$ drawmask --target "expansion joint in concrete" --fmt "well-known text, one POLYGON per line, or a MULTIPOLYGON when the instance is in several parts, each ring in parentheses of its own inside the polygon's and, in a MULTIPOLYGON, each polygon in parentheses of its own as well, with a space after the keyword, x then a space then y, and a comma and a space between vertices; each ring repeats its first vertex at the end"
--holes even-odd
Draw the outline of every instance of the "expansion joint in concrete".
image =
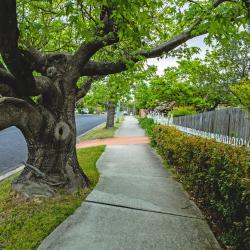
POLYGON ((85 202, 93 204, 108 206, 114 207, 127 209, 139 211, 152 213, 168 215, 174 216, 187 218, 192 219, 205 220, 204 218, 193 216, 178 214, 169 212, 159 211, 152 210, 140 208, 136 208, 128 206, 113 204, 102 202, 87 200, 85 200, 85 202))

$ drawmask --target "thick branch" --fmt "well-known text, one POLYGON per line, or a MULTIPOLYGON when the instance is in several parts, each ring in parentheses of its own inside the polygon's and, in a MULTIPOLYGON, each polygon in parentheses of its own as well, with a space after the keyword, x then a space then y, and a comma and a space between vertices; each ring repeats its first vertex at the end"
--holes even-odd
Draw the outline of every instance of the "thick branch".
POLYGON ((19 128, 25 135, 29 135, 34 133, 34 132, 42 122, 42 118, 40 114, 37 109, 27 102, 23 100, 11 97, 1 97, 0 100, 0 130, 4 129, 11 126, 15 126, 19 128))
POLYGON ((4 69, 0 67, 0 83, 8 85, 12 87, 17 87, 17 82, 14 76, 12 75, 4 69))
POLYGON ((18 82, 14 76, 5 70, 1 68, 0 67, 0 90, 1 90, 0 94, 7 93, 13 93, 9 96, 17 96, 21 97, 28 96, 33 96, 45 93, 45 92, 49 91, 53 88, 55 88, 53 85, 52 81, 48 77, 44 76, 39 76, 35 78, 35 86, 30 90, 22 87, 18 82), (5 85, 4 87, 2 86, 1 85, 5 85), (15 91, 15 95, 13 94, 15 91))
MULTIPOLYGON (((1 84, 8 86, 13 90, 15 91, 15 95, 18 96, 22 97, 27 96, 33 96, 41 94, 48 91, 53 87, 52 84, 51 80, 47 77, 43 76, 40 76, 36 77, 34 82, 35 84, 31 90, 25 88, 20 85, 15 77, 4 69, 0 68, 0 85, 3 85, 1 84)), ((1 87, 1 90, 6 90, 6 87, 1 87)))
MULTIPOLYGON (((193 33, 196 27, 201 23, 202 19, 198 18, 190 27, 183 32, 177 35, 171 39, 151 49, 147 50, 142 50, 135 53, 127 58, 128 61, 138 62, 142 58, 140 57, 147 58, 151 58, 158 57, 171 51, 187 41, 193 38, 207 33, 208 32, 193 33)), ((107 62, 103 61, 99 62, 89 61, 84 67, 81 72, 83 76, 102 75, 113 74, 118 73, 124 71, 128 69, 126 62, 123 59, 115 63, 113 62, 107 62)), ((229 0, 218 0, 213 2, 213 8, 217 7, 224 2, 229 0)))
MULTIPOLYGON (((127 66, 125 62, 123 61, 114 62, 102 61, 97 62, 95 61, 89 61, 85 66, 81 72, 83 76, 84 76, 105 75, 119 73, 123 71, 127 70, 127 66)), ((136 60, 133 61, 136 62, 136 60)))
POLYGON ((155 47, 148 51, 141 51, 137 53, 136 52, 136 56, 142 56, 146 58, 151 58, 158 57, 162 55, 171 51, 180 45, 193 38, 197 36, 203 35, 204 34, 208 32, 201 32, 197 34, 192 34, 192 31, 200 24, 201 20, 202 19, 198 19, 194 24, 190 26, 187 30, 171 39, 168 41, 163 43, 158 46, 155 47))
POLYGON ((12 87, 9 86, 5 84, 0 84, 0 98, 1 96, 10 97, 16 97, 16 94, 12 87))
POLYGON ((0 3, 0 52, 4 61, 12 75, 18 80, 18 83, 24 85, 21 87, 31 90, 35 86, 35 82, 32 74, 32 70, 29 68, 29 64, 19 49, 18 46, 19 31, 17 25, 16 4, 16 0, 1 0, 0 3))
MULTIPOLYGON (((74 66, 72 71, 72 66, 69 70, 71 73, 71 75, 81 75, 81 71, 84 66, 96 52, 103 48, 103 47, 111 45, 118 42, 119 41, 118 36, 116 30, 115 23, 112 17, 112 8, 106 6, 102 6, 102 9, 100 17, 100 21, 102 22, 103 26, 104 27, 99 27, 97 34, 97 38, 94 40, 90 42, 84 42, 79 48, 74 55, 72 59, 74 66)), ((83 10, 83 6, 84 5, 80 4, 82 10, 83 10)))
POLYGON ((53 88, 55 88, 55 87, 50 79, 50 78, 43 76, 39 76, 35 78, 35 86, 34 91, 32 95, 37 95, 42 94, 49 91, 53 88))
MULTIPOLYGON (((200 23, 200 20, 197 20, 191 27, 184 32, 176 36, 170 40, 161 44, 158 46, 147 51, 143 50, 136 53, 129 58, 126 59, 134 62, 138 62, 139 61, 141 57, 147 58, 151 58, 158 57, 165 53, 167 53, 184 43, 188 40, 197 36, 204 34, 205 33, 195 34, 197 35, 192 34, 192 32, 196 26, 200 23)), ((84 67, 82 71, 82 75, 87 76, 98 75, 102 75, 113 74, 121 72, 127 70, 127 65, 125 61, 123 60, 124 61, 119 61, 115 63, 113 62, 107 62, 103 61, 101 62, 97 62, 89 61, 84 67)))
POLYGON ((89 78, 82 84, 81 88, 77 90, 76 99, 77 100, 78 100, 86 96, 86 95, 90 89, 93 82, 94 81, 100 78, 100 77, 95 76, 90 78, 89 78))
POLYGON ((32 70, 36 70, 38 72, 43 73, 45 69, 46 60, 46 56, 44 55, 38 50, 30 45, 28 45, 26 44, 27 47, 26 48, 22 50, 23 55, 26 57, 29 62, 29 66, 32 70))
MULTIPOLYGON (((104 47, 118 42, 118 38, 112 34, 109 34, 102 38, 98 38, 96 41, 90 42, 86 44, 81 45, 79 49, 77 50, 72 59, 72 62, 77 71, 80 75, 81 70, 84 66, 90 59, 95 53, 104 47)), ((70 68, 70 71, 72 71, 72 68, 70 68)))

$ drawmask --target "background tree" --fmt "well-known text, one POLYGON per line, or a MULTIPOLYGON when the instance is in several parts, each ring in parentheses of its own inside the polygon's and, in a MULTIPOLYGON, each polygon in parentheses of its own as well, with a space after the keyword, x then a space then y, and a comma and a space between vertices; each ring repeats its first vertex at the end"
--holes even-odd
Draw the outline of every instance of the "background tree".
POLYGON ((154 108, 162 102, 170 102, 175 101, 178 106, 190 106, 194 107, 196 111, 201 112, 215 109, 220 104, 231 106, 237 106, 241 104, 247 107, 248 105, 246 101, 249 95, 247 86, 250 73, 250 48, 249 33, 242 31, 236 41, 235 38, 227 40, 223 45, 217 44, 212 46, 212 50, 207 52, 204 59, 192 58, 178 60, 178 67, 166 68, 164 76, 155 76, 148 82, 137 84, 136 93, 137 104, 143 108, 154 108))
POLYGON ((107 109, 107 119, 106 128, 114 128, 115 113, 115 109, 118 102, 118 100, 123 107, 127 106, 128 102, 132 100, 132 94, 133 96, 132 90, 134 83, 147 80, 153 74, 155 74, 156 70, 155 66, 148 67, 146 70, 143 66, 143 64, 137 64, 136 67, 134 66, 126 71, 118 74, 108 76, 100 81, 94 83, 91 90, 85 98, 84 96, 84 101, 87 106, 96 106, 101 105, 107 109))
POLYGON ((107 119, 106 128, 113 128, 114 124, 115 108, 119 99, 122 104, 126 104, 129 99, 131 98, 130 93, 130 87, 131 83, 127 76, 127 75, 121 73, 116 75, 111 75, 100 81, 94 83, 91 90, 88 94, 83 101, 87 107, 95 107, 100 106, 107 110, 107 119))
POLYGON ((236 95, 240 102, 243 107, 250 111, 250 80, 248 79, 242 79, 240 82, 230 87, 230 88, 234 94, 235 95, 236 95))
POLYGON ((64 188, 72 192, 88 185, 88 180, 79 167, 76 155, 75 144, 75 121, 74 116, 75 102, 87 93, 94 78, 87 79, 84 83, 79 85, 78 81, 84 76, 92 77, 117 73, 127 70, 133 64, 147 58, 157 57, 166 54, 192 38, 208 32, 210 36, 223 40, 231 33, 237 33, 239 26, 245 24, 247 19, 245 1, 237 1, 233 2, 224 0, 204 1, 199 5, 192 3, 186 5, 186 1, 167 1, 159 0, 141 1, 119 0, 88 0, 84 1, 74 0, 45 0, 41 1, 19 0, 0 0, 0 52, 1 56, 0 79, 0 116, 0 130, 14 125, 19 128, 26 139, 28 150, 28 159, 26 168, 13 184, 13 190, 18 193, 27 197, 35 195, 53 196, 58 188, 64 188))

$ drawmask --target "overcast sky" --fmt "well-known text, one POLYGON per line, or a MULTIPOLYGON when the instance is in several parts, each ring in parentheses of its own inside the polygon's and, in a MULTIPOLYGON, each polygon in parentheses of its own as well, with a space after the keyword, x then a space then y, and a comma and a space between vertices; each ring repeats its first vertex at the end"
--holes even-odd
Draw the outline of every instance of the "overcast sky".
MULTIPOLYGON (((177 59, 172 57, 170 57, 166 59, 156 59, 158 58, 149 59, 147 60, 147 64, 150 65, 156 65, 158 69, 157 73, 160 75, 161 75, 164 73, 164 69, 168 67, 175 66, 177 66, 177 59)), ((195 57, 204 58, 207 49, 208 51, 209 49, 209 47, 203 42, 205 35, 203 36, 197 37, 187 41, 187 45, 191 47, 195 46, 200 48, 201 49, 200 53, 195 55, 195 57)))

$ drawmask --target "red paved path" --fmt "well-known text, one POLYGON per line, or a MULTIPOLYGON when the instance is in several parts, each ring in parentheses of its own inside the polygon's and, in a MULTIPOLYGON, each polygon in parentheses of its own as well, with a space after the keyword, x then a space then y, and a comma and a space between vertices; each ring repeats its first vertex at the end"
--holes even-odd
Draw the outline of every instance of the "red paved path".
POLYGON ((118 137, 103 139, 88 140, 78 143, 76 146, 77 150, 79 148, 93 147, 94 146, 105 145, 124 144, 148 144, 149 142, 149 138, 145 136, 141 136, 135 137, 118 137))

